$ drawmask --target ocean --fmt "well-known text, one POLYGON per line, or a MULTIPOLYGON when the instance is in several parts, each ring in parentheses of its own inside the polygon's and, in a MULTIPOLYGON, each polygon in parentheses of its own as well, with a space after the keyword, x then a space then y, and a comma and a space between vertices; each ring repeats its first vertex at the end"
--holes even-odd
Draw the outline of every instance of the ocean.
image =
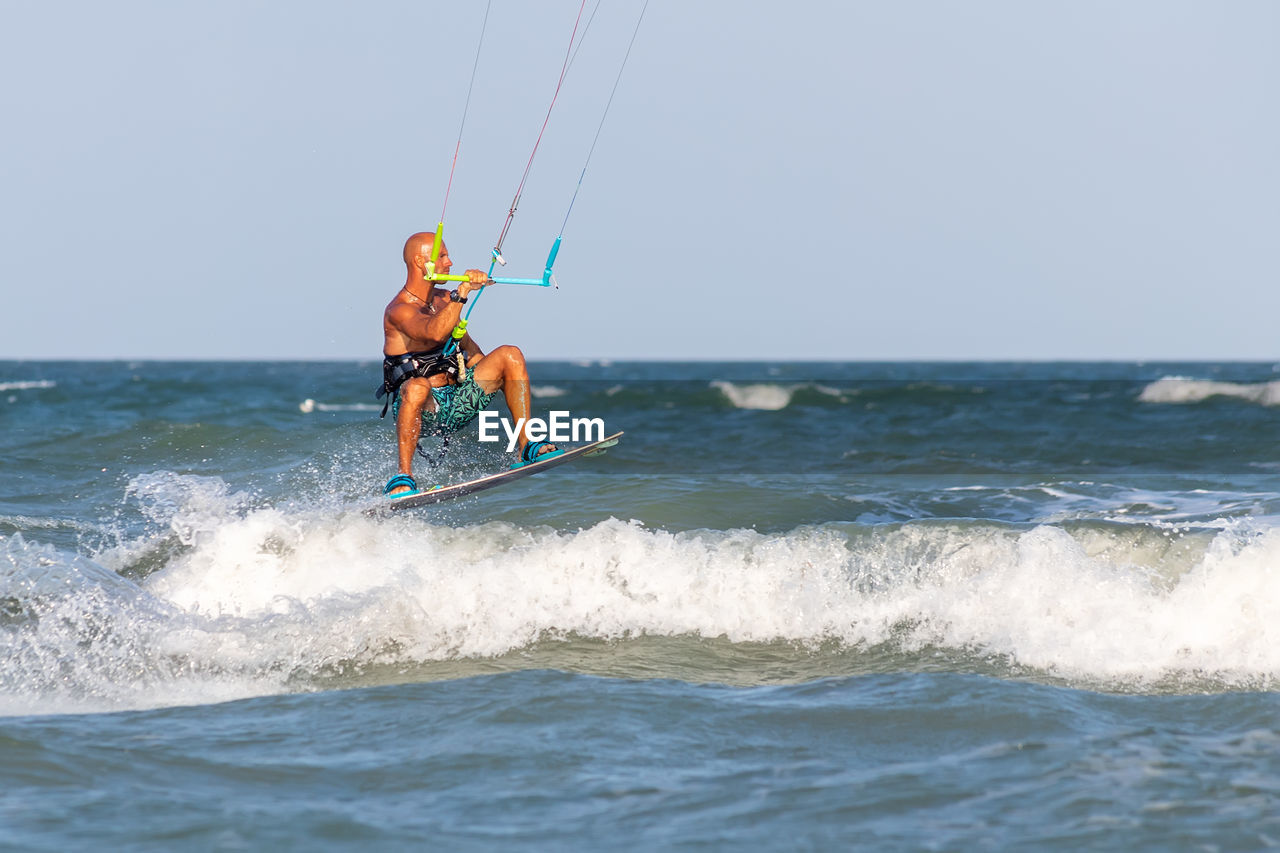
MULTIPOLYGON (((561 410, 627 433, 610 452, 456 502, 391 515, 369 514, 394 468, 392 427, 372 397, 381 375, 377 362, 0 362, 0 850, 509 849, 1241 850, 1280 847, 1280 365, 1243 363, 534 363, 534 413, 561 410)), ((512 457, 471 429, 418 471, 420 482, 445 484, 502 469, 512 457)))

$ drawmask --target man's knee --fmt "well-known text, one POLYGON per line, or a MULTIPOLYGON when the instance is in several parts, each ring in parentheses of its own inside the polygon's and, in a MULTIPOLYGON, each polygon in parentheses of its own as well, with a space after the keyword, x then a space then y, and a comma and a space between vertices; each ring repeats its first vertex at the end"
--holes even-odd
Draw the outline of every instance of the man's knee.
POLYGON ((512 345, 502 345, 494 351, 494 355, 499 355, 505 364, 520 371, 525 370, 525 358, 523 352, 518 346, 512 345))
POLYGON ((422 407, 430 390, 429 383, 424 379, 414 378, 404 383, 399 392, 402 398, 402 405, 418 409, 422 407))
POLYGON ((474 376, 485 392, 494 391, 508 381, 527 381, 528 375, 523 353, 518 347, 510 345, 502 345, 491 351, 478 363, 474 376))

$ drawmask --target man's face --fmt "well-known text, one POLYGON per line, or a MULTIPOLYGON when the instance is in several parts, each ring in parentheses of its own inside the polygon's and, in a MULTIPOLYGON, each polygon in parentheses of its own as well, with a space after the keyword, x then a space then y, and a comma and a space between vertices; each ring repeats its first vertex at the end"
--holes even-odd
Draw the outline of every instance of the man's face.
MULTIPOLYGON (((439 256, 436 263, 436 272, 439 274, 449 274, 452 267, 452 263, 448 253, 447 247, 442 242, 439 256)), ((431 244, 424 244, 422 249, 424 266, 430 260, 431 248, 431 244)))

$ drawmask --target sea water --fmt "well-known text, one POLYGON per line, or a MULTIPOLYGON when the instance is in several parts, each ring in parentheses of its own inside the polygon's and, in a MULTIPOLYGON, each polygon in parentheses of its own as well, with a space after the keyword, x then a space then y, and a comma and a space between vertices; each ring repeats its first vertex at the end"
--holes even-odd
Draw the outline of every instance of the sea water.
MULTIPOLYGON (((378 363, 0 363, 0 847, 7 849, 527 849, 992 849, 1253 849, 1280 845, 1280 373, 1272 364, 797 364, 561 363, 533 365, 534 414, 561 410, 627 433, 610 453, 453 503, 394 515, 367 515, 394 467, 392 427, 372 398, 378 363)), ((500 471, 513 457, 471 429, 416 465, 424 486, 500 471)))

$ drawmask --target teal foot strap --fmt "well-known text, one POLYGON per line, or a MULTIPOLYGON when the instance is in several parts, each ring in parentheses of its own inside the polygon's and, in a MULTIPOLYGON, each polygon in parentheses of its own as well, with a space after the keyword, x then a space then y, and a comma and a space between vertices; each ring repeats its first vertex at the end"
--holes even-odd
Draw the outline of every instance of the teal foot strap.
POLYGON ((389 495, 395 489, 405 486, 409 488, 409 492, 405 492, 392 496, 393 498, 404 497, 418 493, 418 488, 416 482, 411 476, 404 474, 397 474, 389 480, 384 489, 384 495, 389 495))
POLYGON ((550 446, 552 442, 545 440, 528 442, 522 452, 521 459, 509 467, 513 469, 557 456, 565 452, 561 449, 540 453, 543 448, 550 446))

